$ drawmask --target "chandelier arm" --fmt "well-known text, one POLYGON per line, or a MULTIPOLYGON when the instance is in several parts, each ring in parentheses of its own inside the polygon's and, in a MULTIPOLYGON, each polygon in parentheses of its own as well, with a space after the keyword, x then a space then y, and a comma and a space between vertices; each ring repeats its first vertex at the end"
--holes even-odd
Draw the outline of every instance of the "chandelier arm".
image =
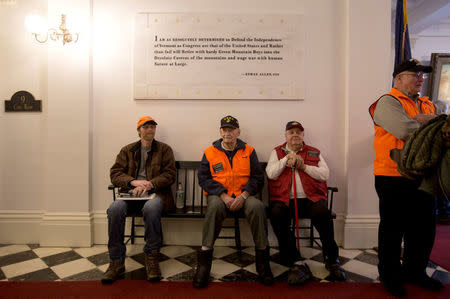
POLYGON ((44 34, 46 35, 37 33, 32 33, 32 36, 33 34, 37 42, 38 41, 39 43, 43 43, 47 42, 48 38, 48 33, 44 34), (41 36, 44 36, 44 39, 41 39, 41 36))

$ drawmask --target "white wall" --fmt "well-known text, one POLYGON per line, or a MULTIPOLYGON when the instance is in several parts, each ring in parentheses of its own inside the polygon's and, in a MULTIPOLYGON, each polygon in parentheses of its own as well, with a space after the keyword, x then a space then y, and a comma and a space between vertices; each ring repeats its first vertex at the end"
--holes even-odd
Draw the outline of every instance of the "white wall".
MULTIPOLYGON (((10 97, 13 91, 23 89, 31 91, 37 98, 43 100, 43 113, 14 115, 1 112, 3 145, 1 151, 2 181, 3 187, 0 202, 0 222, 11 223, 10 210, 15 211, 14 221, 22 223, 30 217, 40 226, 38 238, 34 230, 17 240, 0 227, 0 242, 28 242, 36 240, 45 245, 69 245, 107 242, 105 210, 111 202, 111 194, 106 188, 109 183, 109 169, 122 146, 137 139, 135 125, 140 115, 149 114, 158 120, 157 139, 172 145, 177 160, 199 160, 203 149, 218 137, 218 122, 223 115, 232 114, 240 120, 243 139, 255 147, 261 161, 267 161, 272 148, 281 143, 285 122, 296 119, 305 126, 306 142, 320 148, 331 169, 329 184, 340 188, 334 208, 338 215, 336 238, 347 247, 369 247, 376 244, 377 198, 373 190, 372 161, 372 125, 366 107, 390 86, 390 1, 349 0, 291 1, 200 1, 109 1, 105 0, 79 1, 33 1, 31 6, 1 7, 0 34, 13 42, 11 50, 2 49, 1 61, 4 66, 0 78, 10 78, 8 74, 18 72, 18 66, 32 64, 31 72, 21 79, 9 79, 8 84, 0 87, 2 99, 10 97), (307 28, 306 65, 307 73, 305 101, 169 100, 133 101, 133 23, 135 14, 140 11, 239 13, 289 13, 304 14, 307 28), (54 44, 39 45, 22 28, 13 36, 6 28, 10 20, 20 24, 26 14, 32 11, 33 5, 39 7, 45 16, 48 4, 48 16, 56 23, 60 12, 66 12, 82 19, 86 25, 78 44, 65 46, 54 44), (67 233, 76 237, 75 242, 67 240, 67 233), (3 59, 5 52, 16 59, 3 59), (29 128, 29 137, 19 135, 29 128), (19 54, 22 46, 29 55, 19 54), (39 163, 31 155, 39 155, 39 163), (26 175, 27 184, 20 185, 26 175), (10 188, 11 181, 18 185, 10 188)), ((178 229, 172 224, 166 223, 167 235, 178 229)), ((200 234, 201 223, 192 225, 192 233, 200 234)))
MULTIPOLYGON (((306 129, 306 141, 320 148, 332 169, 331 185, 344 186, 344 165, 339 155, 343 153, 341 139, 336 133, 336 127, 343 127, 341 116, 334 112, 340 109, 344 94, 337 94, 339 81, 335 79, 339 69, 340 60, 332 50, 342 46, 343 41, 339 39, 339 31, 340 21, 335 12, 341 6, 335 1, 319 1, 315 2, 285 1, 282 6, 274 7, 272 1, 234 1, 225 3, 220 1, 190 1, 189 7, 178 6, 175 11, 200 12, 234 12, 232 7, 240 7, 239 13, 281 13, 305 14, 306 19, 307 45, 306 62, 307 75, 305 101, 293 101, 217 100, 210 101, 180 100, 158 100, 136 101, 132 99, 133 51, 133 22, 135 13, 139 11, 156 11, 152 7, 158 7, 157 11, 170 11, 175 10, 166 2, 145 6, 144 1, 133 4, 118 5, 112 8, 109 1, 95 1, 94 20, 97 25, 93 36, 103 36, 100 40, 94 39, 94 142, 93 209, 99 211, 105 210, 111 202, 111 196, 106 187, 109 182, 109 170, 121 146, 136 140, 135 123, 142 114, 149 114, 156 118, 159 124, 157 138, 173 146, 176 160, 201 160, 202 151, 214 140, 218 138, 219 119, 229 113, 239 119, 242 133, 241 138, 255 147, 261 161, 266 161, 273 147, 283 142, 284 124, 290 120, 300 120, 306 129), (105 33, 106 24, 110 25, 114 19, 113 27, 107 29, 118 34, 105 33)), ((341 192, 336 199, 335 205, 337 213, 344 214, 345 202, 345 193, 341 192)))

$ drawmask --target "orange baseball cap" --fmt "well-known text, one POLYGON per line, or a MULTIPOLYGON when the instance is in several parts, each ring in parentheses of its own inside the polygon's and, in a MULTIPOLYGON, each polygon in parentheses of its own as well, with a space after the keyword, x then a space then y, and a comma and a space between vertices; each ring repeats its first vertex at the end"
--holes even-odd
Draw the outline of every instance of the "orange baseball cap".
POLYGON ((155 125, 157 125, 157 124, 154 118, 153 118, 149 116, 144 116, 140 118, 137 124, 137 129, 146 123, 150 122, 151 123, 155 125))

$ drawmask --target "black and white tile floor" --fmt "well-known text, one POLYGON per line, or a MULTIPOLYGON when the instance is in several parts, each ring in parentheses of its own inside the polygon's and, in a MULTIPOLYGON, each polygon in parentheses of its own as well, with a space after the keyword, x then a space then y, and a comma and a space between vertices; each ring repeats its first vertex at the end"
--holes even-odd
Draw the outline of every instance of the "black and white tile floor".
MULTIPOLYGON (((88 248, 64 248, 42 247, 35 245, 0 245, 0 280, 7 281, 39 281, 99 280, 108 266, 109 261, 107 246, 103 245, 98 245, 88 248)), ((232 247, 215 247, 211 274, 213 281, 257 281, 257 276, 254 261, 254 251, 253 247, 244 248, 241 253, 232 247)), ((164 281, 191 281, 193 276, 196 262, 196 251, 199 247, 185 246, 164 246, 161 250, 160 265, 164 281)), ((376 252, 372 250, 347 250, 340 248, 340 256, 342 267, 346 270, 349 281, 364 282, 374 282, 378 281, 377 263, 378 261, 376 252)), ((126 272, 124 279, 130 279, 141 280, 145 279, 144 256, 142 251, 143 245, 127 245, 126 272)), ((320 248, 302 247, 302 253, 313 274, 318 281, 327 281, 328 272, 324 266, 320 248)), ((286 281, 288 268, 279 264, 279 256, 277 248, 271 248, 271 265, 272 271, 277 281, 286 281)), ((444 283, 450 283, 450 275, 448 271, 430 262, 427 271, 429 275, 440 280, 444 283)))

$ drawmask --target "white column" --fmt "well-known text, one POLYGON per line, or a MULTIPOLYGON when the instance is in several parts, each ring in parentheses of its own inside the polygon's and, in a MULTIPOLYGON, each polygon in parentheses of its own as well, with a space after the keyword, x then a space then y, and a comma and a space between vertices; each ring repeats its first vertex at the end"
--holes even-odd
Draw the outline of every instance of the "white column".
POLYGON ((346 46, 347 75, 346 88, 346 134, 347 196, 347 213, 344 226, 344 248, 369 248, 377 245, 377 230, 379 221, 378 206, 378 198, 374 188, 373 163, 374 156, 373 145, 373 124, 368 111, 370 104, 390 89, 391 75, 392 71, 390 46, 391 24, 391 0, 385 0, 373 1, 369 0, 348 0, 348 16, 346 46))
POLYGON ((92 217, 90 211, 90 129, 92 125, 90 118, 91 88, 91 66, 90 35, 91 1, 49 0, 48 5, 48 22, 58 28, 61 21, 61 14, 66 14, 67 26, 69 30, 80 30, 79 42, 63 45, 61 41, 48 41, 48 115, 46 133, 44 160, 46 168, 43 174, 44 178, 44 202, 43 207, 44 213, 41 225, 40 244, 51 246, 90 246, 92 242, 92 217), (81 25, 78 29, 71 26, 72 21, 81 25))

